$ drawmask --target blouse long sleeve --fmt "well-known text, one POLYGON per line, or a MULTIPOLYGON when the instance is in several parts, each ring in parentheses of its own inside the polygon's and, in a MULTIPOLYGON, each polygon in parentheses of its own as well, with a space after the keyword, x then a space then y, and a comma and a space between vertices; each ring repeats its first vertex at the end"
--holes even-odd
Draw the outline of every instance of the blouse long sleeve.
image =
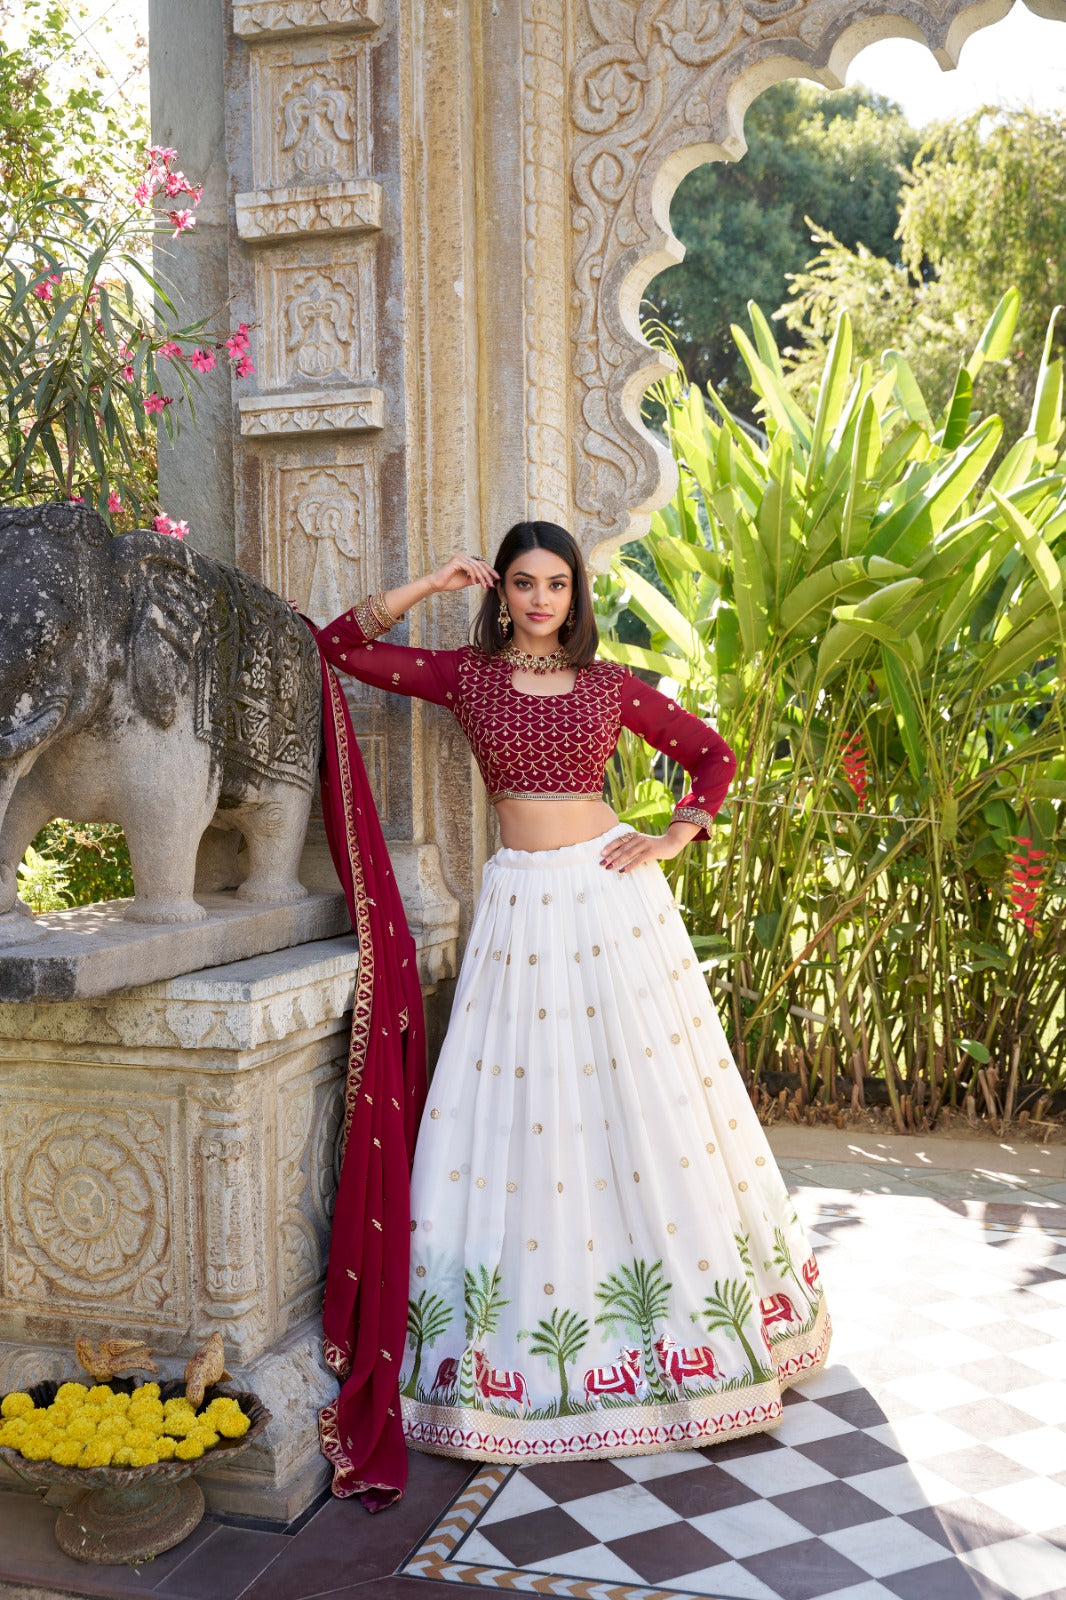
POLYGON ((457 651, 438 651, 381 642, 379 636, 396 623, 378 596, 373 596, 322 627, 318 632, 319 643, 331 664, 362 682, 396 693, 453 708, 458 697, 457 651))
POLYGON ((736 772, 736 757, 728 744, 713 728, 627 671, 622 687, 621 718, 623 726, 637 733, 655 748, 681 764, 692 777, 692 789, 675 807, 672 820, 698 823, 701 828, 695 839, 708 839, 711 820, 720 808, 736 772))

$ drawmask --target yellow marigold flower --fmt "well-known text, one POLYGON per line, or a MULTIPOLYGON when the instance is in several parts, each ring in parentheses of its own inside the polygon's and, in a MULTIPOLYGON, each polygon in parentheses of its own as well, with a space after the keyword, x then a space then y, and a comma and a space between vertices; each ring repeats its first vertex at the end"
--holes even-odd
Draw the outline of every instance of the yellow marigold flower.
POLYGON ((151 1399, 158 1400, 161 1392, 160 1385, 154 1381, 149 1383, 140 1385, 133 1390, 132 1400, 147 1399, 151 1399))
POLYGON ((164 1413, 161 1406, 153 1407, 147 1403, 135 1406, 131 1406, 127 1414, 130 1421, 136 1427, 154 1427, 158 1430, 163 1425, 164 1413))
POLYGON ((98 1437, 85 1446, 82 1456, 77 1465, 84 1468, 106 1466, 111 1465, 115 1447, 113 1441, 98 1437))
POLYGON ((248 1417, 238 1408, 235 1414, 218 1418, 215 1424, 219 1433, 225 1438, 240 1438, 248 1431, 251 1425, 248 1417))
POLYGON ((130 1466, 139 1467, 155 1464, 158 1459, 154 1446, 144 1448, 135 1448, 130 1451, 131 1457, 130 1466))
POLYGON ((177 1412, 167 1416, 164 1425, 165 1431, 174 1437, 185 1437, 195 1430, 197 1426, 197 1419, 190 1409, 187 1413, 177 1412))
POLYGON ((83 1417, 76 1417, 67 1425, 66 1434, 68 1439, 84 1444, 89 1442, 96 1434, 96 1424, 90 1419, 83 1417))
POLYGON ((129 1425, 124 1417, 108 1416, 98 1426, 96 1432, 96 1439, 107 1439, 113 1441, 123 1441, 130 1430, 129 1425))
POLYGON ((106 1409, 124 1413, 127 1412, 131 1403, 131 1397, 123 1392, 113 1393, 110 1401, 105 1402, 106 1409))
POLYGON ((199 1418, 198 1425, 188 1437, 200 1441, 206 1451, 218 1443, 220 1435, 215 1429, 205 1426, 199 1418))
POLYGON ((5 1396, 0 1404, 0 1416, 6 1419, 29 1416, 35 1409, 34 1403, 29 1394, 22 1392, 12 1392, 5 1396))
POLYGON ((177 1412, 182 1411, 194 1414, 194 1409, 189 1400, 183 1396, 176 1396, 166 1400, 163 1404, 164 1413, 168 1415, 177 1412))
POLYGON ((57 1441, 52 1449, 50 1459, 57 1464, 63 1466, 74 1466, 78 1464, 82 1456, 84 1447, 81 1442, 69 1439, 57 1441))
POLYGON ((109 1398, 113 1398, 113 1392, 108 1384, 98 1384, 91 1387, 88 1391, 88 1399, 97 1403, 103 1403, 109 1398))
POLYGON ((22 1439, 18 1447, 20 1453, 24 1459, 31 1461, 41 1461, 50 1459, 53 1446, 53 1441, 35 1433, 30 1433, 22 1439))
POLYGON ((164 1434, 155 1441, 156 1458, 160 1461, 170 1460, 174 1457, 177 1445, 176 1440, 164 1434))
POLYGON ((84 1398, 88 1392, 87 1386, 79 1382, 66 1382, 59 1387, 55 1396, 56 1401, 79 1399, 84 1398))
POLYGON ((124 1444, 135 1450, 151 1449, 155 1442, 156 1434, 148 1429, 140 1426, 135 1426, 130 1428, 125 1437, 124 1444))
POLYGON ((204 1447, 199 1438, 194 1436, 180 1440, 177 1444, 175 1450, 175 1456, 180 1459, 187 1460, 199 1458, 204 1454, 204 1447))
POLYGON ((122 1445, 114 1450, 112 1457, 112 1464, 118 1466, 129 1466, 134 1464, 133 1461, 134 1451, 126 1445, 122 1445))

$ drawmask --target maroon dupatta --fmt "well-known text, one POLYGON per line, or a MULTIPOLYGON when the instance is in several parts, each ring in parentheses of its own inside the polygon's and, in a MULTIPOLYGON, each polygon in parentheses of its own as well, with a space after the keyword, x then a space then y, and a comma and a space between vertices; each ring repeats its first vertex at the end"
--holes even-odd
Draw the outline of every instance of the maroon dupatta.
POLYGON ((369 1511, 378 1511, 401 1496, 407 1480, 407 1459, 400 1412, 399 1377, 406 1339, 410 1242, 409 1173, 426 1087, 424 1023, 416 954, 339 679, 320 650, 323 690, 322 806, 328 841, 358 938, 359 954, 344 1104, 343 1155, 332 1227, 323 1312, 324 1358, 343 1383, 338 1397, 319 1413, 320 1448, 333 1466, 332 1493, 338 1497, 359 1496, 369 1511))

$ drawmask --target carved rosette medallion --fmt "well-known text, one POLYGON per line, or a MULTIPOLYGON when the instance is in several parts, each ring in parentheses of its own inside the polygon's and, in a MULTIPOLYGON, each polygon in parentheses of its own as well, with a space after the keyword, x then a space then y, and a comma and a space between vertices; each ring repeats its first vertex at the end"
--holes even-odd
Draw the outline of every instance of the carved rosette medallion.
POLYGON ((57 1299, 68 1307, 82 1298, 98 1302, 102 1292, 119 1305, 150 1311, 156 1319, 175 1293, 167 1196, 171 1189, 165 1126, 142 1105, 131 1111, 104 1111, 88 1106, 65 1110, 4 1108, 5 1220, 9 1229, 4 1292, 25 1302, 57 1299))

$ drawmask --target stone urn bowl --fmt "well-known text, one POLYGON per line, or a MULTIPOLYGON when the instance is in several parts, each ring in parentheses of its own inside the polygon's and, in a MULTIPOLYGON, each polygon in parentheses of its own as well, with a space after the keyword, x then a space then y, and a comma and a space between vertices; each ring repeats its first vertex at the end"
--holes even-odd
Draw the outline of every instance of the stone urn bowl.
MULTIPOLYGON (((75 1560, 104 1564, 129 1564, 146 1561, 180 1543, 196 1528, 204 1514, 206 1501, 193 1475, 204 1466, 218 1467, 252 1443, 271 1421, 271 1415, 256 1395, 216 1386, 206 1390, 204 1404, 219 1396, 234 1398, 252 1425, 240 1439, 222 1440, 193 1461, 172 1460, 139 1467, 110 1466, 86 1468, 66 1467, 47 1461, 29 1462, 11 1447, 0 1447, 0 1456, 22 1480, 40 1487, 71 1489, 77 1491, 59 1513, 54 1531, 58 1546, 75 1560)), ((56 1382, 42 1382, 26 1390, 38 1408, 50 1405, 60 1385, 56 1382)), ((175 1380, 160 1384, 162 1400, 184 1394, 184 1382, 175 1380)), ((128 1381, 110 1380, 114 1392, 131 1392, 135 1385, 128 1381)))

